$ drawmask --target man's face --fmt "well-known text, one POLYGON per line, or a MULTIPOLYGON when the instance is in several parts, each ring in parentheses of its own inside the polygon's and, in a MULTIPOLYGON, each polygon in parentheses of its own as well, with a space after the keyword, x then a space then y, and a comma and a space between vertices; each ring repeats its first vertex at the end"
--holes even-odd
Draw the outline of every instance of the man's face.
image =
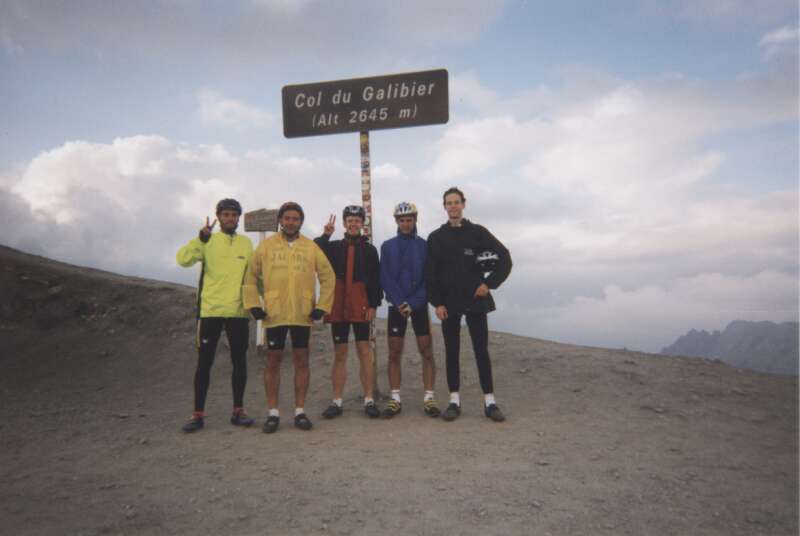
POLYGON ((356 236, 360 234, 363 227, 363 221, 360 217, 356 216, 347 216, 344 220, 344 224, 347 234, 352 236, 356 236))
POLYGON ((295 210, 286 210, 281 217, 280 223, 283 231, 286 236, 292 237, 297 235, 302 225, 302 220, 299 212, 295 210))
POLYGON ((399 230, 403 234, 412 234, 416 220, 414 216, 401 216, 396 218, 399 230))
POLYGON ((234 210, 225 209, 216 214, 220 224, 220 227, 223 232, 232 233, 237 229, 240 216, 238 212, 234 210))
POLYGON ((461 219, 465 206, 465 202, 462 201, 461 196, 457 193, 451 193, 446 196, 444 202, 444 207, 447 212, 450 219, 461 219))

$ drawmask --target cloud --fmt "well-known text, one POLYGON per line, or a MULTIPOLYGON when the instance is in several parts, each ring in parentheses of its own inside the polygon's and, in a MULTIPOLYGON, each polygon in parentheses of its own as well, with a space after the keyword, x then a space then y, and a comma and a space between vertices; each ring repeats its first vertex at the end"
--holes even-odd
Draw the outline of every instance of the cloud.
POLYGON ((800 27, 784 26, 764 35, 757 45, 765 50, 765 57, 770 58, 786 53, 797 54, 798 39, 800 38, 800 27))
POLYGON ((357 40, 340 38, 359 34, 365 41, 382 43, 380 48, 394 50, 412 45, 416 48, 473 41, 503 11, 505 1, 485 2, 481 0, 446 0, 432 4, 423 0, 413 0, 401 3, 326 2, 315 0, 266 0, 241 3, 235 8, 221 6, 198 9, 195 2, 163 0, 146 4, 78 0, 68 3, 47 4, 20 0, 8 0, 0 3, 0 43, 6 50, 25 53, 36 50, 102 53, 115 52, 119 55, 162 57, 164 49, 177 53, 176 59, 202 57, 209 62, 252 69, 252 61, 291 62, 328 58, 347 53, 350 58, 373 56, 374 48, 363 49, 357 40))
POLYGON ((360 201, 360 181, 358 169, 330 159, 313 160, 272 151, 253 151, 242 154, 231 153, 219 145, 197 145, 175 142, 161 136, 135 136, 104 143, 70 141, 38 155, 20 169, 3 175, 0 187, 3 204, 15 209, 2 212, 3 243, 60 260, 124 273, 192 283, 197 275, 175 267, 174 255, 180 245, 195 235, 206 216, 213 216, 214 207, 220 198, 233 197, 241 201, 246 211, 262 208, 275 208, 288 199, 298 200, 306 208, 308 233, 319 233, 332 208, 360 201), (341 184, 353 185, 345 190, 341 184))
POLYGON ((616 285, 605 286, 600 297, 577 297, 565 305, 546 309, 525 308, 506 311, 499 309, 507 321, 510 313, 517 317, 527 319, 538 337, 595 346, 607 346, 609 333, 614 333, 618 341, 625 341, 626 347, 655 352, 668 345, 691 328, 712 330, 722 328, 735 319, 782 322, 798 320, 797 297, 799 291, 797 278, 789 274, 770 271, 763 271, 748 277, 734 276, 717 273, 703 273, 684 278, 672 279, 665 284, 626 288, 616 285))
POLYGON ((268 127, 274 122, 273 116, 260 108, 246 104, 238 100, 227 98, 216 92, 209 90, 201 90, 198 95, 199 114, 202 122, 207 125, 215 125, 238 128, 251 127, 268 127))
MULTIPOLYGON (((626 203, 646 189, 654 196, 695 183, 714 173, 726 161, 723 151, 700 149, 701 141, 721 132, 759 127, 779 121, 793 121, 797 115, 796 87, 793 74, 780 69, 762 75, 714 86, 677 75, 634 81, 604 80, 599 89, 587 90, 595 85, 594 79, 567 80, 563 93, 576 96, 568 99, 553 99, 558 90, 544 88, 503 99, 484 97, 469 98, 472 103, 482 102, 487 108, 477 111, 480 118, 451 123, 438 143, 430 176, 446 182, 502 171, 506 166, 545 187, 615 196, 617 203, 626 203), (530 118, 523 112, 511 115, 509 109, 540 111, 530 118)), ((467 94, 492 95, 468 75, 467 94)))

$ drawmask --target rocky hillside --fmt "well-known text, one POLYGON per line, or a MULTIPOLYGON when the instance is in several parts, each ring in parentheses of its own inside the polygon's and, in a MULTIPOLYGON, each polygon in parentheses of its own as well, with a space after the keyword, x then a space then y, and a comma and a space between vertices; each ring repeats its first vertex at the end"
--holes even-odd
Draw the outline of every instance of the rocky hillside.
POLYGON ((733 321, 722 332, 718 331, 713 332, 692 330, 678 339, 675 343, 663 349, 661 353, 666 355, 698 357, 721 360, 733 366, 771 373, 797 375, 799 355, 798 339, 799 327, 795 321, 786 323, 733 321))
MULTIPOLYGON (((493 424, 483 416, 481 394, 465 328, 462 341, 462 416, 452 424, 423 416, 420 362, 408 333, 403 372, 403 413, 391 420, 368 420, 361 411, 355 356, 350 360, 344 415, 330 422, 318 417, 329 401, 332 343, 324 325, 312 329, 312 381, 306 408, 315 424, 310 433, 293 429, 291 357, 284 358, 281 399, 282 426, 275 435, 229 425, 231 369, 225 345, 221 344, 212 375, 206 429, 188 436, 178 430, 191 411, 194 365, 194 289, 184 286, 117 275, 59 263, 0 247, 0 533, 9 535, 194 534, 278 535, 485 534, 714 536, 793 535, 798 534, 798 378, 736 369, 720 362, 568 345, 496 332, 489 334, 497 397, 509 420, 493 424)), ((264 418, 263 355, 251 347, 245 405, 261 422, 264 418)), ((446 400, 441 333, 434 325, 438 398, 446 400)), ((386 330, 378 323, 378 358, 380 388, 386 391, 386 330)))

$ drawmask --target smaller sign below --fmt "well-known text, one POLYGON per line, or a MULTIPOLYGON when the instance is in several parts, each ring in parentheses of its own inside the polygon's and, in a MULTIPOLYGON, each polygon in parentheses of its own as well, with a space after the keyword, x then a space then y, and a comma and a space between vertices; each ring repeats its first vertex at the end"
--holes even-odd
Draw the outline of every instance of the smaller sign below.
POLYGON ((448 72, 444 69, 356 79, 283 86, 282 93, 284 136, 288 138, 349 132, 356 132, 447 123, 449 117, 448 98, 448 72))
POLYGON ((244 227, 246 232, 277 232, 278 228, 278 209, 262 209, 264 208, 248 212, 244 214, 244 227))

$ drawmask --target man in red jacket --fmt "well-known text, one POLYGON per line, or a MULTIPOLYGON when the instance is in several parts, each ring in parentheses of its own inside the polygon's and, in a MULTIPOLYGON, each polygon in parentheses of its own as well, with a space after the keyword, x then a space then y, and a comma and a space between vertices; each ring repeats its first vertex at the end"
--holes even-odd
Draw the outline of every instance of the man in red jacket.
POLYGON ((380 305, 382 297, 379 280, 379 263, 377 250, 361 233, 365 216, 364 207, 352 205, 343 209, 344 239, 329 241, 334 229, 335 217, 331 215, 322 235, 314 240, 327 256, 336 274, 336 280, 332 310, 325 319, 331 326, 335 352, 332 373, 333 398, 331 404, 322 414, 324 418, 331 419, 342 414, 342 398, 346 377, 346 366, 349 334, 351 326, 356 340, 356 348, 360 364, 360 375, 364 396, 364 413, 371 418, 380 417, 380 412, 375 404, 373 389, 375 378, 375 372, 369 344, 370 324, 375 317, 376 308, 380 305))

